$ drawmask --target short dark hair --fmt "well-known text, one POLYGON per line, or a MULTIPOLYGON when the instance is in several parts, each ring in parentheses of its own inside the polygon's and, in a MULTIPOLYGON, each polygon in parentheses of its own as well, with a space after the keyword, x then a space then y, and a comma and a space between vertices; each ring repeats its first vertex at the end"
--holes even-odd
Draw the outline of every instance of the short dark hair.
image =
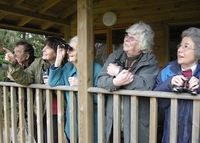
POLYGON ((33 44, 31 44, 26 41, 22 40, 18 42, 15 44, 15 48, 16 47, 21 45, 25 47, 24 48, 23 52, 27 54, 29 54, 29 64, 31 64, 35 59, 36 58, 34 54, 35 54, 34 49, 32 45, 33 44))
POLYGON ((56 52, 57 50, 58 45, 63 44, 61 43, 65 43, 66 44, 65 40, 60 37, 54 36, 50 36, 49 38, 48 36, 45 42, 45 45, 47 45, 51 48, 56 52))
POLYGON ((29 43, 25 41, 21 40, 22 41, 17 42, 15 46, 16 47, 22 45, 24 46, 24 53, 26 53, 30 55, 30 57, 34 57, 34 50, 33 46, 29 43))
MULTIPOLYGON (((66 44, 65 45, 67 44, 64 39, 63 39, 60 37, 54 36, 50 36, 52 37, 47 37, 46 42, 45 40, 45 45, 47 45, 55 51, 55 53, 57 53, 57 49, 58 45, 66 44)), ((67 54, 66 54, 61 64, 61 66, 64 66, 65 64, 68 60, 68 58, 67 54)))

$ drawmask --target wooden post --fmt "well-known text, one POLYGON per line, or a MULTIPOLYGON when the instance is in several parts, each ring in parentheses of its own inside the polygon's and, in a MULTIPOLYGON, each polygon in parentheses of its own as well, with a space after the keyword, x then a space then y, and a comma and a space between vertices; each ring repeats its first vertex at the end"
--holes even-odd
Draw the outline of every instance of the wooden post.
POLYGON ((78 42, 78 96, 78 107, 79 133, 79 143, 93 143, 93 96, 87 92, 87 88, 92 85, 93 75, 93 63, 92 65, 93 59, 93 1, 91 0, 78 0, 77 3, 77 22, 78 42))

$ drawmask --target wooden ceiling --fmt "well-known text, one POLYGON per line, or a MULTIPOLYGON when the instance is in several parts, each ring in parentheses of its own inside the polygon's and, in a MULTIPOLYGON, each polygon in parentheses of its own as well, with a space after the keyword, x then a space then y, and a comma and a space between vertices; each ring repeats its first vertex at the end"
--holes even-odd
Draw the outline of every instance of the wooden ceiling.
POLYGON ((0 0, 0 28, 14 30, 22 31, 26 31, 40 34, 57 35, 63 35, 63 28, 69 24, 69 17, 74 14, 76 14, 77 8, 77 1, 75 0, 0 0))

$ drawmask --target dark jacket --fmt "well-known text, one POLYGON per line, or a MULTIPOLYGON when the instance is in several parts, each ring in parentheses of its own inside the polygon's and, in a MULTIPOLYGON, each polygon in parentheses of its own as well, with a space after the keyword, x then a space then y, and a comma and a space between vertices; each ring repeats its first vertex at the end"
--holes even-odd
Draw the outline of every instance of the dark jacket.
MULTIPOLYGON (((158 63, 155 56, 152 52, 144 53, 143 54, 140 58, 136 66, 131 71, 134 76, 134 81, 131 83, 125 86, 121 87, 117 87, 113 85, 113 77, 107 74, 107 66, 111 63, 116 62, 116 58, 118 59, 119 57, 119 63, 124 63, 126 58, 125 54, 122 49, 119 49, 111 54, 104 65, 98 77, 98 87, 104 88, 105 89, 109 91, 114 91, 119 89, 136 90, 151 90, 153 89, 156 77, 159 71, 158 63)), ((150 107, 149 98, 141 97, 143 98, 139 98, 139 124, 138 128, 139 132, 138 135, 139 143, 144 143, 148 142, 149 138, 149 109, 150 107)), ((130 127, 131 129, 130 122, 130 108, 131 110, 130 96, 123 96, 123 106, 124 128, 124 142, 126 143, 130 143, 130 127)), ((108 143, 111 135, 113 120, 113 98, 112 96, 108 96, 106 100, 106 104, 105 135, 105 143, 108 143)))
MULTIPOLYGON (((191 143, 192 125, 193 106, 193 102, 190 100, 184 100, 182 99, 178 101, 178 132, 177 143, 191 143)), ((157 91, 161 91, 172 92, 172 88, 170 84, 171 80, 173 76, 181 74, 181 66, 176 62, 178 61, 172 61, 160 72, 157 78, 156 83, 154 90, 157 91)), ((169 143, 170 127, 170 99, 159 99, 159 106, 163 108, 165 113, 164 126, 164 130, 162 139, 162 143, 169 143)), ((194 76, 199 78, 200 76, 200 63, 198 63, 196 70, 194 73, 194 76)), ((200 87, 197 90, 199 94, 200 91, 200 87)))

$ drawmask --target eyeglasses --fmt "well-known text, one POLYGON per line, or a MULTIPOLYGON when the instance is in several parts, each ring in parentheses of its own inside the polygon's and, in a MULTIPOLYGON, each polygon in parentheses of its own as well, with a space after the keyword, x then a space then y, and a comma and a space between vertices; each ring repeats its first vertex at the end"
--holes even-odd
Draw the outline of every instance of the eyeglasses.
POLYGON ((125 33, 125 38, 131 41, 137 41, 135 37, 132 36, 127 33, 125 33))
POLYGON ((194 48, 192 48, 192 46, 188 44, 183 44, 185 45, 178 44, 177 47, 177 49, 180 49, 182 46, 183 51, 186 51, 192 49, 190 50, 194 50, 194 48))

